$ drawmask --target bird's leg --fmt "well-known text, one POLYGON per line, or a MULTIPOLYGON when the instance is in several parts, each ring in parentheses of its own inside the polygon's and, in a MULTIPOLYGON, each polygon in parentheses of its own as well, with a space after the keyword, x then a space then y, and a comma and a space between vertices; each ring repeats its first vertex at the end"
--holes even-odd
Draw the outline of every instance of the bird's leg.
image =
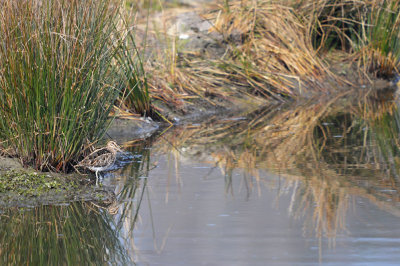
POLYGON ((83 174, 77 169, 79 167, 73 166, 74 169, 81 175, 83 174))

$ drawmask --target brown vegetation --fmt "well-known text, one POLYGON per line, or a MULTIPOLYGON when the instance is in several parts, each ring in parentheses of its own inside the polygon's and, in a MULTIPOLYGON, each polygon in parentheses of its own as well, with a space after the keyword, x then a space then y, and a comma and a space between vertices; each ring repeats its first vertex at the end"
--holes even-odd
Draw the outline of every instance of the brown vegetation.
POLYGON ((202 18, 213 26, 207 32, 207 38, 216 38, 217 45, 225 51, 218 54, 207 48, 202 51, 185 48, 186 40, 180 40, 179 33, 172 34, 170 30, 174 17, 179 11, 166 9, 155 17, 154 24, 158 27, 152 27, 150 22, 149 36, 154 36, 156 45, 152 46, 154 58, 148 61, 146 68, 151 77, 150 81, 153 98, 174 104, 178 107, 183 105, 185 99, 200 97, 212 102, 214 96, 227 100, 247 95, 259 96, 269 99, 273 98, 282 101, 324 94, 335 94, 362 85, 371 84, 376 77, 391 79, 398 71, 398 58, 400 51, 397 39, 399 34, 399 4, 395 1, 328 1, 324 0, 314 1, 260 1, 237 0, 233 1, 219 1, 198 11, 202 18), (348 70, 342 72, 340 68, 348 70))

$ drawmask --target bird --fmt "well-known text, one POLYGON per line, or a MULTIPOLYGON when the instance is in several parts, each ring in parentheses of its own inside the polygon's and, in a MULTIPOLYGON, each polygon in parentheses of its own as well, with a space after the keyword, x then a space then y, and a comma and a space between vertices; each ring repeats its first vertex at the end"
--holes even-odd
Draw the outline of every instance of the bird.
POLYGON ((116 142, 110 140, 105 147, 101 148, 95 150, 78 163, 75 167, 80 167, 85 168, 95 173, 96 177, 96 186, 98 183, 98 173, 104 171, 108 169, 114 164, 116 160, 116 156, 117 152, 123 152, 116 142))

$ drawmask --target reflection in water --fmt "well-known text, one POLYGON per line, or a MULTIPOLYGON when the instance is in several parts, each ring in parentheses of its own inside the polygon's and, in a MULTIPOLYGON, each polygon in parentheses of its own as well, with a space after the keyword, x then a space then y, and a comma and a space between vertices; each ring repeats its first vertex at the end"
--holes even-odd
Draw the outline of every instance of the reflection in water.
POLYGON ((232 172, 236 169, 242 169, 243 183, 247 191, 247 198, 252 193, 261 193, 261 183, 258 171, 262 169, 272 170, 285 179, 285 188, 293 188, 289 212, 294 218, 303 218, 306 231, 313 230, 318 237, 335 238, 338 229, 345 230, 346 214, 350 206, 350 195, 360 196, 368 199, 377 206, 394 215, 400 216, 399 200, 400 126, 399 112, 395 101, 381 101, 370 99, 364 94, 357 95, 353 90, 328 99, 314 99, 294 106, 278 105, 259 110, 248 115, 249 120, 236 119, 211 122, 201 126, 181 128, 163 137, 169 142, 160 141, 157 146, 160 152, 175 154, 175 161, 181 161, 190 158, 195 161, 209 162, 219 168, 225 177, 226 193, 232 193, 232 172))
POLYGON ((124 241, 124 245, 133 261, 137 261, 137 252, 134 241, 134 229, 138 220, 140 220, 139 211, 145 195, 147 182, 147 178, 151 169, 155 167, 150 164, 150 148, 153 138, 151 138, 145 141, 134 141, 126 144, 125 146, 128 151, 132 153, 134 159, 132 163, 121 170, 118 174, 119 179, 110 179, 108 185, 115 186, 116 202, 116 206, 114 218, 115 229, 119 233, 120 237, 124 241))
POLYGON ((108 262, 114 264, 129 264, 129 258, 113 226, 112 218, 106 212, 102 211, 90 204, 82 203, 74 203, 67 206, 45 206, 22 210, 9 209, 0 211, 0 264, 5 265, 87 265, 96 263, 108 262))

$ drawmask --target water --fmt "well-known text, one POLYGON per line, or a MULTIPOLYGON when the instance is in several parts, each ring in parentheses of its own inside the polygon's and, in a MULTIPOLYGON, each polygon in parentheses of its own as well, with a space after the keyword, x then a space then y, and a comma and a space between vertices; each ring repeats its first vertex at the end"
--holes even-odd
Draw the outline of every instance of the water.
POLYGON ((102 183, 116 194, 115 200, 107 203, 75 203, 56 206, 43 206, 31 209, 4 209, 0 211, 0 264, 60 264, 83 265, 88 264, 149 265, 397 265, 400 260, 400 222, 399 171, 400 155, 398 143, 397 108, 385 109, 380 106, 381 114, 371 117, 352 111, 345 105, 339 110, 334 108, 320 116, 314 126, 298 122, 304 114, 304 120, 309 121, 308 115, 317 116, 309 110, 327 109, 325 103, 314 106, 306 106, 296 110, 296 114, 261 110, 249 115, 247 119, 226 119, 202 125, 177 128, 131 147, 133 162, 117 172, 106 174, 102 183), (281 113, 286 119, 278 118, 281 113))
MULTIPOLYGON (((296 185, 275 174, 261 172, 259 176, 259 185, 254 183, 252 188, 248 187, 242 171, 238 170, 232 173, 232 186, 227 189, 224 179, 218 169, 207 175, 203 174, 210 171, 210 165, 189 161, 179 164, 179 172, 171 171, 170 164, 175 165, 167 156, 162 156, 157 159, 159 167, 150 173, 147 185, 148 192, 143 199, 147 202, 140 208, 141 220, 134 232, 136 260, 142 264, 147 265, 263 265, 267 264, 292 265, 308 265, 321 263, 346 265, 351 264, 397 264, 400 260, 400 234, 399 217, 384 211, 369 201, 355 195, 349 195, 347 213, 337 214, 336 220, 342 220, 343 225, 335 225, 337 229, 329 231, 325 229, 328 221, 323 221, 320 229, 315 225, 310 213, 295 214, 293 207, 293 192, 296 185)), ((317 202, 308 202, 312 205, 317 202)))

